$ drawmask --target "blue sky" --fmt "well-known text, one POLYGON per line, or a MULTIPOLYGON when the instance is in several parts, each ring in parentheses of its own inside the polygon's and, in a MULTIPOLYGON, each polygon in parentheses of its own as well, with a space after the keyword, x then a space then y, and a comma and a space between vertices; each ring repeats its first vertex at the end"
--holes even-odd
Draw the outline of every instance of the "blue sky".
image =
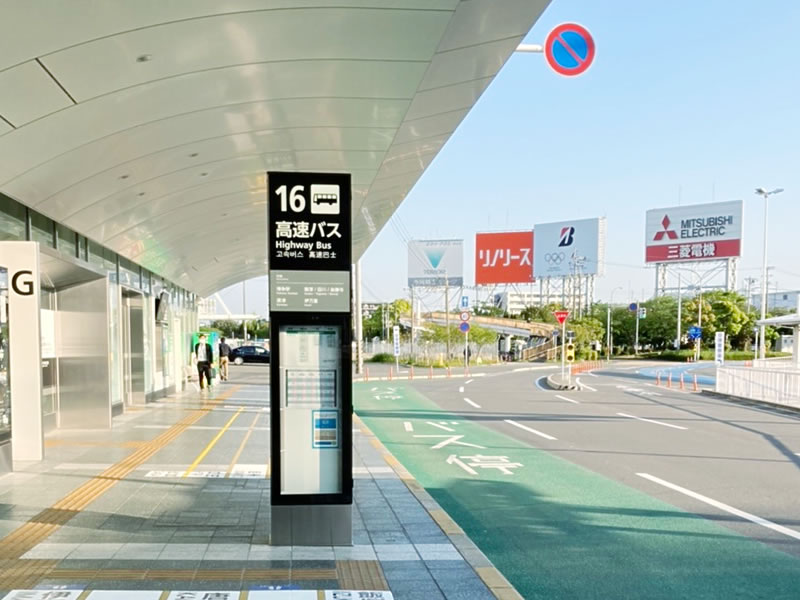
MULTIPOLYGON (((759 277, 762 245, 763 202, 753 194, 754 187, 783 187, 787 191, 770 201, 769 264, 775 266, 774 279, 780 289, 800 289, 800 249, 797 230, 800 210, 800 71, 797 67, 797 33, 800 29, 800 3, 788 0, 716 0, 659 2, 638 0, 554 0, 524 41, 540 44, 553 26, 566 21, 580 22, 592 32, 597 46, 596 61, 588 72, 577 78, 564 78, 549 70, 540 54, 514 54, 397 211, 397 219, 412 238, 464 238, 466 280, 472 282, 475 231, 532 229, 536 223, 600 216, 608 217, 607 269, 597 284, 597 298, 606 299, 612 289, 621 286, 614 300, 653 294, 654 272, 643 265, 645 211, 657 207, 741 199, 745 201, 745 227, 740 277, 759 277)), ((389 300, 406 295, 405 244, 394 226, 387 225, 363 257, 365 299, 389 300)), ((263 281, 251 283, 253 308, 265 307, 263 281)), ((241 291, 223 295, 239 307, 241 291)))

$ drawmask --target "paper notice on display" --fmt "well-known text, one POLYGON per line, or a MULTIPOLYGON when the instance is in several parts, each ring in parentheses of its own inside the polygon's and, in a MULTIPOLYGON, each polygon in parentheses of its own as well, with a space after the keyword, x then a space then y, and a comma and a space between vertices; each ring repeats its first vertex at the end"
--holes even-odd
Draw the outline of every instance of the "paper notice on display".
POLYGON ((285 326, 280 330, 280 358, 284 381, 284 405, 293 408, 336 408, 338 404, 338 375, 340 367, 340 336, 338 327, 324 326, 285 326))

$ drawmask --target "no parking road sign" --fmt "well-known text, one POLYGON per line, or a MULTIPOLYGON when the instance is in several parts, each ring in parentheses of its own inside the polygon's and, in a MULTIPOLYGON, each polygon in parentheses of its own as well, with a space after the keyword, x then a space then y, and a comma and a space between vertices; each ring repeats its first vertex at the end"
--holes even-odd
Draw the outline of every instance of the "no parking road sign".
POLYGON ((556 27, 548 34, 544 46, 544 51, 546 59, 551 68, 561 75, 568 76, 576 76, 586 71, 593 62, 595 54, 595 43, 587 29, 580 25, 573 23, 564 23, 556 27))

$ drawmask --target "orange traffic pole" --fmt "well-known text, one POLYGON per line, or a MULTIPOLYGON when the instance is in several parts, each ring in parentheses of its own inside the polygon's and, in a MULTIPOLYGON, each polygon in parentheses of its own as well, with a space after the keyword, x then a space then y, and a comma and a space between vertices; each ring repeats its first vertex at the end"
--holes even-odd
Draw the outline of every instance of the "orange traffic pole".
POLYGON ((447 366, 447 376, 448 378, 451 377, 451 370, 450 366, 447 366))
POLYGON ((660 387, 661 383, 661 372, 659 371, 657 371, 656 382, 656 386, 660 387))
POLYGON ((694 373, 693 390, 695 392, 699 391, 697 377, 696 373, 695 375, 694 373))
POLYGON ((365 381, 369 381, 369 368, 367 367, 365 367, 365 372, 364 379, 365 381))
POLYGON ((672 386, 672 373, 671 371, 668 373, 667 388, 671 388, 672 386))
POLYGON ((682 371, 680 374, 680 388, 681 390, 685 390, 684 378, 684 374, 682 371))
POLYGON ((433 365, 429 366, 429 374, 428 378, 431 379, 433 378, 433 371, 432 366, 433 365))
POLYGON ((393 377, 393 369, 390 365, 389 376, 388 378, 390 382, 391 381, 393 377))
POLYGON ((413 366, 412 364, 409 368, 409 380, 413 380, 413 366))

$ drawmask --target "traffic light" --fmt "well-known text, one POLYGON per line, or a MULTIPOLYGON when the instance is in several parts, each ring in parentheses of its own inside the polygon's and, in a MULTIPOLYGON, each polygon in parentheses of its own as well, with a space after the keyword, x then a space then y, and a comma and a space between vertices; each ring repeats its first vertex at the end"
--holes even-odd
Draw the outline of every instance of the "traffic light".
POLYGON ((566 361, 570 363, 574 362, 575 358, 575 344, 570 342, 570 343, 566 344, 566 361))

